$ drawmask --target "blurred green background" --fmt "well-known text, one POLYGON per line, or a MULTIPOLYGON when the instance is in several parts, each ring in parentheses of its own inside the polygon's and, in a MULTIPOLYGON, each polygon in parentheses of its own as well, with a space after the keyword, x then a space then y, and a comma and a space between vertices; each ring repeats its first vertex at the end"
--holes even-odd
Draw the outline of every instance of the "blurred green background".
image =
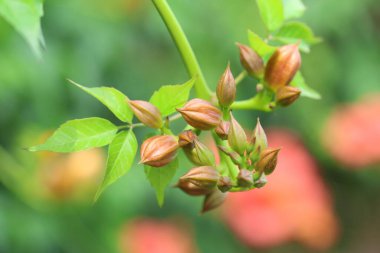
MULTIPOLYGON (((212 214, 199 216, 200 199, 186 197, 178 190, 168 190, 164 208, 157 207, 154 193, 145 177, 142 166, 136 166, 125 176, 106 191, 96 204, 91 204, 92 193, 74 198, 48 197, 39 188, 40 163, 49 158, 26 152, 22 148, 39 143, 41 135, 70 119, 98 116, 116 120, 109 111, 94 99, 67 82, 66 77, 88 86, 108 85, 116 87, 133 99, 148 99, 154 90, 165 84, 184 83, 188 77, 179 55, 154 7, 149 0, 72 0, 60 1, 46 0, 42 27, 46 44, 41 61, 36 58, 26 43, 7 22, 0 18, 0 252, 119 252, 119 231, 129 219, 144 216, 162 218, 177 216, 193 225, 193 235, 200 252, 313 252, 303 246, 290 242, 284 246, 257 250, 246 247, 212 214)), ((331 192, 335 209, 341 228, 340 238, 328 252, 380 252, 380 245, 377 239, 380 235, 380 173, 377 165, 357 172, 349 171, 332 159, 321 143, 320 137, 324 122, 335 106, 341 103, 354 102, 367 93, 380 92, 380 2, 376 0, 354 0, 342 1, 320 0, 304 0, 307 10, 303 19, 324 42, 313 47, 310 54, 304 54, 302 70, 309 85, 321 93, 324 100, 316 101, 302 98, 293 106, 268 114, 246 111, 239 113, 243 126, 252 128, 258 115, 262 118, 263 126, 288 128, 299 134, 310 151, 317 159, 323 177, 331 192)), ((265 35, 254 0, 221 1, 217 0, 171 0, 171 5, 188 36, 208 81, 214 88, 228 61, 236 75, 241 69, 235 42, 247 43, 247 28, 265 35)), ((254 84, 247 78, 239 88, 238 98, 244 99, 254 94, 254 84)), ((146 132, 139 131, 139 137, 145 136, 146 132)))

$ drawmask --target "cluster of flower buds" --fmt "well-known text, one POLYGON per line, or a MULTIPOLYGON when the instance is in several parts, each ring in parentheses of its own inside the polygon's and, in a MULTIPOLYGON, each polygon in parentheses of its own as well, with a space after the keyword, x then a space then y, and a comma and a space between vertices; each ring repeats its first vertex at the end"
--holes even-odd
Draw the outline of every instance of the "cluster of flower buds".
POLYGON ((240 52, 240 58, 242 66, 244 67, 248 74, 256 78, 259 82, 263 82, 268 89, 275 93, 275 104, 281 106, 287 106, 293 103, 300 96, 301 92, 298 88, 290 86, 289 85, 299 69, 301 65, 301 57, 298 48, 298 44, 285 45, 278 48, 273 54, 265 66, 262 58, 251 48, 245 45, 239 44, 238 45, 240 52))

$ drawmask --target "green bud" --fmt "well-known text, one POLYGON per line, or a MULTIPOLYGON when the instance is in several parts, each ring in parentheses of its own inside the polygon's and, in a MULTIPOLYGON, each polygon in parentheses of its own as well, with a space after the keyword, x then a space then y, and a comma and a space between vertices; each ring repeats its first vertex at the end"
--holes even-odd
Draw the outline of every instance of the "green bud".
POLYGON ((128 103, 135 115, 143 124, 149 127, 158 129, 162 127, 163 125, 162 117, 160 112, 157 107, 156 107, 152 104, 148 102, 140 100, 127 100, 128 103))
POLYGON ((182 147, 187 157, 190 161, 196 165, 203 166, 207 166, 207 165, 211 166, 215 164, 215 160, 213 152, 210 149, 197 139, 196 138, 193 142, 193 146, 189 145, 189 146, 182 147))
POLYGON ((244 130, 241 126, 235 119, 232 114, 233 113, 230 113, 230 117, 231 117, 229 133, 228 138, 228 142, 231 148, 235 151, 241 155, 244 155, 244 153, 247 147, 247 138, 244 130))
POLYGON ((231 177, 225 176, 221 176, 223 177, 220 177, 218 182, 217 185, 218 189, 222 192, 226 192, 230 190, 233 186, 232 182, 230 178, 231 177))
POLYGON ((254 186, 257 188, 261 188, 266 185, 267 181, 267 179, 265 175, 264 174, 260 174, 262 175, 256 180, 254 180, 254 186))
POLYGON ((236 94, 236 87, 235 80, 230 69, 229 63, 225 71, 219 81, 218 86, 217 84, 216 94, 220 105, 227 108, 234 102, 236 94))
POLYGON ((258 153, 267 148, 268 144, 267 139, 265 132, 260 123, 260 121, 258 117, 257 119, 257 123, 255 128, 253 132, 252 138, 250 142, 250 152, 254 151, 258 153))

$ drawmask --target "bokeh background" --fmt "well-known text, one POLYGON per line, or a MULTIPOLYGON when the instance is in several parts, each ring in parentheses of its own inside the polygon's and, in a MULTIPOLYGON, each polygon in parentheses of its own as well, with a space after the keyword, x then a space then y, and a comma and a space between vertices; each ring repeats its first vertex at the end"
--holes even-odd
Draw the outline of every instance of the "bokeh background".
MULTIPOLYGON (((250 193, 231 194, 222 209, 202 216, 198 214, 202 199, 189 197, 174 189, 167 190, 166 204, 161 208, 157 206, 153 190, 146 179, 142 166, 134 166, 130 172, 106 191, 96 204, 92 204, 92 198, 104 170, 105 151, 100 149, 68 155, 45 153, 28 153, 23 148, 39 143, 57 126, 69 119, 99 116, 116 121, 109 111, 94 99, 68 83, 66 77, 88 86, 108 85, 116 87, 132 98, 148 99, 153 91, 165 84, 184 83, 188 78, 184 66, 163 24, 149 0, 72 0, 60 1, 46 0, 44 6, 45 14, 41 23, 47 46, 40 61, 35 57, 26 43, 4 20, 0 21, 0 252, 86 252, 169 253, 214 252, 225 253, 240 252, 380 252, 380 167, 380 2, 376 0, 304 0, 307 8, 303 21, 308 23, 323 42, 313 47, 310 54, 304 54, 302 70, 309 85, 320 92, 323 98, 319 101, 301 99, 289 108, 277 110, 270 114, 247 111, 238 114, 238 118, 246 128, 253 128, 258 115, 268 133, 270 145, 283 147, 279 165, 266 187, 250 193)), ((221 1, 217 0, 172 0, 171 4, 190 40, 209 83, 214 87, 229 60, 235 75, 241 70, 235 42, 247 43, 247 28, 265 34, 254 0, 221 1)), ((239 88, 238 98, 245 98, 254 93, 254 82, 247 78, 239 88)), ((185 162, 176 177, 188 166, 185 162)), ((137 133, 141 138, 147 132, 141 131, 137 133)))

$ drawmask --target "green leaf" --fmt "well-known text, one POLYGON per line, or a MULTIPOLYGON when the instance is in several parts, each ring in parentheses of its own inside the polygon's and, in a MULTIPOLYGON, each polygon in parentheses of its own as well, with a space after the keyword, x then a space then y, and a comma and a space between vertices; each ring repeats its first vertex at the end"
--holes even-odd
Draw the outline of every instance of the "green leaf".
POLYGON ((276 30, 280 28, 284 20, 284 13, 282 0, 257 0, 257 2, 262 19, 265 25, 270 32, 276 31, 276 30))
POLYGON ((18 33, 20 33, 28 43, 36 55, 37 57, 41 57, 41 50, 44 43, 41 27, 40 20, 43 15, 43 5, 42 0, 0 0, 0 15, 16 29, 18 33))
POLYGON ((289 44, 296 43, 301 40, 300 49, 301 50, 305 52, 309 52, 310 50, 309 46, 317 43, 321 41, 321 39, 316 37, 315 36, 310 28, 305 24, 301 22, 290 22, 286 24, 275 34, 274 39, 281 42, 285 44, 289 44))
POLYGON ((283 0, 284 12, 284 16, 285 20, 291 19, 298 18, 302 17, 306 9, 305 5, 303 4, 302 0, 283 0))
POLYGON ((68 121, 60 126, 44 144, 39 145, 29 148, 29 151, 39 151, 68 152, 73 152, 91 148, 104 146, 110 143, 115 136, 118 129, 117 127, 107 120, 95 117, 93 118, 87 118, 68 121))
POLYGON ((125 122, 131 123, 133 116, 133 112, 126 101, 126 97, 123 93, 118 90, 114 88, 108 87, 101 87, 89 88, 81 85, 71 80, 67 80, 70 82, 97 99, 102 103, 118 118, 122 121, 125 122))
POLYGON ((160 207, 163 205, 164 201, 164 196, 165 190, 171 181, 175 174, 176 170, 178 167, 178 159, 176 159, 164 167, 157 168, 149 166, 145 166, 145 171, 146 175, 152 186, 156 191, 156 195, 158 203, 160 207))
POLYGON ((299 70, 293 79, 290 84, 291 86, 299 88, 301 91, 301 96, 306 97, 313 99, 321 99, 321 95, 316 91, 308 86, 305 81, 303 76, 299 70))
POLYGON ((260 36, 253 32, 249 30, 248 33, 248 37, 250 45, 262 58, 264 58, 268 57, 273 54, 276 49, 276 47, 271 46, 266 43, 260 36))
POLYGON ((159 90, 154 92, 154 93, 150 99, 150 103, 156 106, 160 111, 163 117, 167 116, 175 112, 175 109, 183 106, 188 100, 191 89, 194 84, 195 80, 194 78, 183 84, 177 85, 170 85, 162 86, 159 90))
POLYGON ((111 143, 109 147, 108 152, 107 167, 105 176, 102 184, 95 196, 96 201, 100 195, 107 187, 113 183, 122 176, 127 173, 133 164, 136 154, 138 145, 137 140, 134 134, 131 129, 129 131, 125 131, 118 133, 111 143))

